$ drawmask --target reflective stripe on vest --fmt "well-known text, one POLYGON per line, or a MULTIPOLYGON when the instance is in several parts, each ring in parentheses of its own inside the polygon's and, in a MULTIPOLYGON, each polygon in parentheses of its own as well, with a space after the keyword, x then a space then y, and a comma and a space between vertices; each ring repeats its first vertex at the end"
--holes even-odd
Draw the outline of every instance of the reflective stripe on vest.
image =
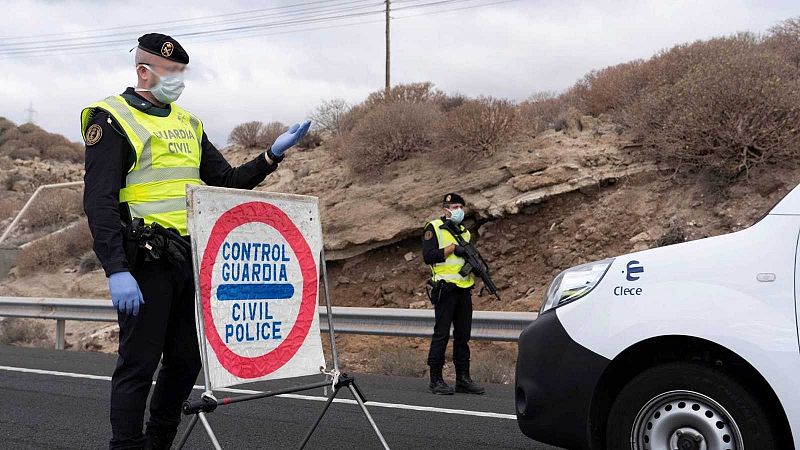
POLYGON ((132 218, 142 217, 147 224, 155 222, 167 228, 175 228, 182 235, 187 235, 185 188, 187 184, 201 184, 200 175, 201 146, 203 132, 202 123, 194 116, 173 103, 169 116, 160 117, 147 114, 129 105, 122 96, 113 96, 90 105, 82 111, 81 118, 84 133, 91 119, 98 109, 108 112, 119 123, 136 157, 126 176, 126 186, 120 190, 119 201, 127 203, 132 218))
MULTIPOLYGON (((461 288, 467 288, 474 285, 474 278, 472 273, 465 277, 458 273, 466 262, 464 258, 457 256, 454 253, 447 257, 444 262, 435 264, 431 266, 432 276, 432 281, 444 280, 452 283, 461 288)), ((435 231, 440 250, 452 244, 457 244, 456 240, 450 232, 444 229, 440 228, 443 223, 442 219, 437 219, 430 222, 435 231)), ((462 236, 466 242, 470 242, 471 236, 469 230, 464 230, 462 236)))

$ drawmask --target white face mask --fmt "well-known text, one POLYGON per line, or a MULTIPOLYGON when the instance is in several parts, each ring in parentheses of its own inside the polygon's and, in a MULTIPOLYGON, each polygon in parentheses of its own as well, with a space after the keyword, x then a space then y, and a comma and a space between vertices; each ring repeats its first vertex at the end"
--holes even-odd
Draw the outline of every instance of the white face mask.
POLYGON ((463 208, 457 208, 459 209, 448 210, 450 213, 450 220, 452 220, 455 224, 459 224, 463 221, 464 217, 464 212, 463 208))
POLYGON ((185 86, 182 73, 163 77, 159 75, 146 64, 140 64, 159 78, 158 84, 148 89, 140 88, 134 89, 138 92, 145 91, 151 92, 156 99, 162 103, 169 104, 177 100, 181 94, 185 86))

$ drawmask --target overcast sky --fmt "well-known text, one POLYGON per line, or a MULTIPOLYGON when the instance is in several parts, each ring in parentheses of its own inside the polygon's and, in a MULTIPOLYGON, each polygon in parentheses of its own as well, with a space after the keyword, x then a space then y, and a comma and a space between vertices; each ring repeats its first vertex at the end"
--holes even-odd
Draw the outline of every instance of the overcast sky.
MULTIPOLYGON (((742 31, 762 32, 786 18, 800 16, 800 3, 796 0, 614 1, 524 0, 469 9, 453 10, 498 0, 464 0, 435 7, 397 11, 392 22, 392 83, 431 81, 443 90, 475 96, 480 94, 522 100, 537 91, 566 89, 589 70, 644 57, 679 43, 742 31)), ((0 39, 0 114, 19 124, 27 121, 29 102, 36 111, 34 121, 49 131, 61 133, 73 140, 80 140, 79 113, 85 104, 122 91, 135 82, 133 55, 126 50, 136 45, 135 37, 146 32, 172 32, 174 25, 165 22, 312 2, 307 0, 253 2, 208 0, 147 2, 123 1, 0 1, 4 16, 0 39), (2 56, 2 50, 20 42, 8 38, 101 29, 150 23, 155 25, 128 30, 104 31, 116 36, 97 38, 96 43, 113 38, 125 41, 114 45, 35 57, 2 56)), ((341 97, 356 103, 384 84, 384 26, 381 15, 365 15, 342 21, 303 25, 304 30, 288 33, 286 28, 259 30, 255 37, 226 36, 224 40, 207 36, 179 39, 191 57, 191 75, 178 104, 200 116, 213 143, 225 145, 229 131, 237 124, 249 120, 293 122, 303 119, 321 100, 341 97), (319 29, 351 22, 370 22, 351 26, 319 29)), ((321 7, 359 6, 357 1, 316 2, 321 7)), ((396 9, 435 0, 396 0, 396 9)), ((82 34, 45 36, 35 39, 76 38, 82 34)), ((201 25, 191 31, 231 26, 221 21, 222 25, 201 25)), ((352 9, 355 13, 379 9, 382 0, 374 0, 372 9, 352 9)), ((270 18, 246 23, 251 24, 285 19, 270 18)), ((219 21, 235 19, 240 16, 223 16, 219 21)), ((36 44, 46 48, 58 43, 36 44)), ((284 9, 260 14, 279 14, 284 9)))

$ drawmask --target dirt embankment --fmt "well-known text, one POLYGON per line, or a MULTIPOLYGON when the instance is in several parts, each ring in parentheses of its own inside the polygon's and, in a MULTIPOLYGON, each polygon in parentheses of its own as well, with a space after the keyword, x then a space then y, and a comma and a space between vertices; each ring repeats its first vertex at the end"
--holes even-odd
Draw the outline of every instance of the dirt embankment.
MULTIPOLYGON (((467 225, 476 237, 476 244, 492 267, 503 302, 484 295, 475 297, 475 310, 535 311, 549 282, 558 271, 577 264, 659 245, 727 233, 748 226, 800 180, 799 170, 766 165, 751 173, 752 180, 729 185, 701 174, 676 176, 640 158, 640 150, 610 125, 585 117, 581 126, 521 139, 498 151, 494 157, 465 164, 451 164, 417 155, 395 164, 380 180, 353 177, 324 146, 310 151, 295 151, 258 189, 320 196, 332 291, 335 305, 383 307, 430 307, 422 288, 430 270, 421 262, 419 234, 424 223, 437 216, 441 194, 454 190, 463 194, 469 202, 467 225)), ((425 340, 346 336, 340 342, 344 365, 350 369, 421 375, 424 371, 425 340)), ((1 295, 107 298, 106 282, 101 270, 79 273, 76 260, 49 272, 15 273, 0 284, 1 295)), ((36 170, 61 174, 59 181, 80 179, 80 165, 25 162, 0 155, 5 181, 0 194, 17 204, 31 188, 21 179, 36 179, 36 170)), ((477 343, 474 361, 483 378, 510 382, 514 355, 513 344, 477 343)), ((68 323, 68 344, 74 348, 115 351, 115 326, 68 323)), ((254 151, 230 148, 225 155, 235 165, 253 158, 254 151)), ((8 224, 11 214, 7 210, 0 224, 8 224)))

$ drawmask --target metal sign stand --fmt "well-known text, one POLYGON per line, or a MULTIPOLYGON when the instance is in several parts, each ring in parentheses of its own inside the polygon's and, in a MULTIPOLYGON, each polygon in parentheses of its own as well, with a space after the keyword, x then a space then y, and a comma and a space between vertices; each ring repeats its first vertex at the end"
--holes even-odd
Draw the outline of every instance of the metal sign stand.
MULTIPOLYGON (((323 248, 320 253, 320 258, 325 295, 331 350, 331 355, 334 367, 332 371, 326 372, 320 368, 325 375, 324 381, 278 390, 254 394, 218 399, 214 397, 209 380, 207 365, 204 364, 205 390, 200 399, 193 401, 187 400, 183 405, 183 414, 192 417, 187 428, 181 437, 177 445, 178 450, 183 448, 197 422, 201 422, 215 449, 222 449, 205 415, 214 411, 217 407, 246 401, 321 388, 333 387, 320 414, 305 436, 298 448, 303 449, 306 445, 341 389, 345 387, 349 389, 385 450, 389 450, 389 446, 368 410, 365 404, 367 400, 355 382, 353 377, 340 372, 336 347, 328 280, 327 269, 323 248)), ((198 327, 203 360, 208 361, 205 346, 205 337, 203 327, 198 327)), ((197 251, 193 248, 195 257, 195 267, 199 267, 196 259, 197 251)), ((197 324, 201 323, 198 310, 196 312, 197 324)), ((200 286, 197 282, 198 271, 195 270, 196 285, 200 286)), ((193 247, 196 241, 192 241, 193 247)))

